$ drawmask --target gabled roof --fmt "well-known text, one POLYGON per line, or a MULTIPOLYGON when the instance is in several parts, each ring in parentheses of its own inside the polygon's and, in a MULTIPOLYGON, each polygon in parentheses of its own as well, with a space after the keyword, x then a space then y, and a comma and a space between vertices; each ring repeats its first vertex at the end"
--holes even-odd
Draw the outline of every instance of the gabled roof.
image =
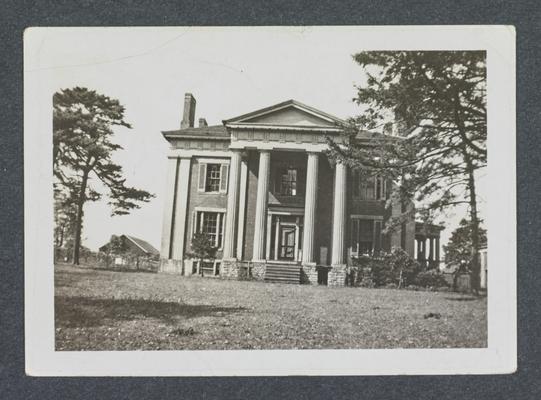
POLYGON ((151 244, 133 236, 123 235, 124 236, 147 254, 158 255, 161 253, 153 247, 151 244))
POLYGON ((145 241, 141 239, 132 236, 126 235, 122 235, 124 236, 138 247, 143 251, 148 254, 153 255, 159 255, 159 251, 152 246, 152 245, 145 241))
POLYGON ((182 129, 166 131, 162 131, 162 134, 167 138, 196 139, 229 139, 229 134, 225 126, 221 125, 216 125, 214 126, 198 127, 182 129))
POLYGON ((341 125, 345 123, 345 121, 339 118, 304 104, 295 100, 288 100, 283 102, 245 114, 232 118, 223 121, 224 125, 237 124, 266 124, 265 117, 282 112, 288 109, 293 109, 310 117, 312 122, 311 125, 318 125, 324 126, 341 125), (320 121, 319 125, 315 121, 320 121))
MULTIPOLYGON (((159 251, 152 246, 152 245, 145 241, 141 239, 132 236, 126 235, 121 235, 117 237, 132 243, 139 249, 145 253, 149 255, 159 255, 159 251)), ((114 235, 109 239, 111 240, 99 248, 99 251, 107 252, 113 238, 117 236, 114 235)))

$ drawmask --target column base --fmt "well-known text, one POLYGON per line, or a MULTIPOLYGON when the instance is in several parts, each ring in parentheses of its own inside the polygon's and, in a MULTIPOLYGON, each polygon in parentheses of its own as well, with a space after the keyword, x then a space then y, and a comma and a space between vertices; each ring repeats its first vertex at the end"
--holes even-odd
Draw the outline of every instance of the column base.
POLYGON ((339 286, 337 287, 345 286, 346 281, 347 269, 347 264, 334 264, 329 271, 328 276, 328 286, 339 286))
POLYGON ((303 263, 301 269, 301 283, 304 284, 308 284, 317 285, 318 283, 318 273, 316 265, 318 265, 315 263, 303 263))
POLYGON ((220 266, 220 275, 219 273, 220 278, 225 279, 239 279, 239 273, 240 271, 239 264, 234 258, 233 260, 229 259, 223 259, 220 266))
POLYGON ((160 259, 160 263, 159 265, 158 272, 163 273, 168 273, 183 274, 183 260, 165 259, 160 259))
POLYGON ((266 265, 267 265, 265 260, 264 260, 260 262, 252 262, 251 269, 251 276, 250 278, 254 280, 263 281, 265 276, 266 269, 266 265))

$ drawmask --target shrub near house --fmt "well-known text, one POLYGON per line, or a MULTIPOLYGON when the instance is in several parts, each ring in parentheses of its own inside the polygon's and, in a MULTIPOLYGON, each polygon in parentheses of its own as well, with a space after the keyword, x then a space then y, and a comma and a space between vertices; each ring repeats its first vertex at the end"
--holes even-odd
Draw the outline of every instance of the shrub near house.
POLYGON ((430 271, 423 270, 419 263, 412 258, 403 250, 399 248, 393 248, 391 253, 383 253, 376 257, 363 256, 352 259, 352 264, 348 278, 348 284, 351 286, 374 287, 403 288, 438 288, 447 287, 448 284, 439 271, 428 270, 430 271))

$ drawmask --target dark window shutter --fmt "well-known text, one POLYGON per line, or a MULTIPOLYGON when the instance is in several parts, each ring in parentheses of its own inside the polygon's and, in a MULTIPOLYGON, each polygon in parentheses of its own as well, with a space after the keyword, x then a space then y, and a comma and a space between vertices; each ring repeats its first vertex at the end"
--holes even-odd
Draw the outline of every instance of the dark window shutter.
POLYGON ((381 248, 381 235, 382 225, 381 221, 375 221, 374 238, 374 251, 377 255, 380 252, 381 248))
POLYGON ((228 178, 228 174, 229 166, 226 164, 222 164, 221 168, 220 181, 220 192, 225 193, 227 192, 228 178))
POLYGON ((206 177, 206 169, 207 165, 203 163, 199 164, 199 172, 198 187, 198 191, 205 191, 206 177))
POLYGON ((353 252, 357 252, 358 248, 359 236, 359 220, 357 219, 352 219, 351 222, 351 244, 352 250, 353 252))

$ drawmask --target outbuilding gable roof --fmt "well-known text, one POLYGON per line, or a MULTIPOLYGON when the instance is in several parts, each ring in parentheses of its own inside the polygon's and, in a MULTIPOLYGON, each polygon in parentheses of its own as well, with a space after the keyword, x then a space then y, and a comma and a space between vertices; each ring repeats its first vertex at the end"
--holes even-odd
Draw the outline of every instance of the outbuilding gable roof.
POLYGON ((141 239, 132 236, 126 235, 122 235, 124 236, 138 247, 143 251, 148 254, 151 255, 159 255, 159 251, 152 246, 152 245, 145 241, 141 239))

